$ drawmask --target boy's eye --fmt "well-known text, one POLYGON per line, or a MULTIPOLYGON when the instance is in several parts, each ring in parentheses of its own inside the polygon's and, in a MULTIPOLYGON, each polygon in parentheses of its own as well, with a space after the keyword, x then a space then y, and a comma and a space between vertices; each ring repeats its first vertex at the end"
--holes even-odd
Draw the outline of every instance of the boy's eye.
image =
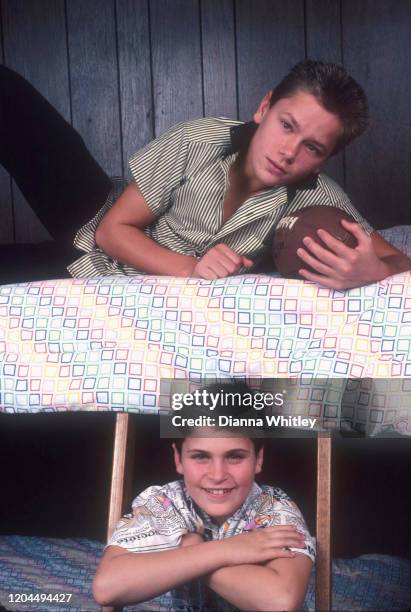
POLYGON ((191 459, 195 460, 196 461, 205 461, 208 459, 208 455, 205 453, 196 453, 191 455, 191 459))
POLYGON ((309 143, 308 143, 305 145, 308 151, 315 154, 319 154, 319 150, 313 145, 309 143))
POLYGON ((227 458, 229 462, 233 463, 237 463, 241 461, 245 458, 245 455, 238 453, 229 454, 227 458))
POLYGON ((288 122, 287 121, 282 119, 281 121, 281 125, 282 125, 284 129, 288 131, 292 129, 292 125, 288 122))

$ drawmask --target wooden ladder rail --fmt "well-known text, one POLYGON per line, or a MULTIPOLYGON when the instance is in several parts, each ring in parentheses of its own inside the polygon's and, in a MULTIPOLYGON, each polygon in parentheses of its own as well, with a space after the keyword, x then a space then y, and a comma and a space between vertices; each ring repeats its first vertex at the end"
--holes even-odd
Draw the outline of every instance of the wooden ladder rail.
MULTIPOLYGON (((132 426, 130 423, 130 417, 128 413, 117 413, 115 423, 112 468, 107 529, 107 541, 109 540, 117 524, 123 513, 123 508, 127 485, 126 478, 130 483, 131 473, 127 466, 134 450, 134 438, 132 426)), ((103 606, 101 612, 119 612, 122 608, 103 606)))
POLYGON ((332 440, 330 432, 319 432, 317 435, 317 492, 316 525, 317 545, 316 568, 315 591, 315 609, 319 612, 328 612, 332 610, 332 570, 331 547, 331 466, 332 440))

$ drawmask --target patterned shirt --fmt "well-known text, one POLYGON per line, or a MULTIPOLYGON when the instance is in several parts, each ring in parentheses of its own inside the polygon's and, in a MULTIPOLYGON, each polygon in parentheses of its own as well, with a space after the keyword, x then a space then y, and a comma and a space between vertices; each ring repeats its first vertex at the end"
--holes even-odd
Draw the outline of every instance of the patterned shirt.
MULTIPOLYGON (((257 127, 254 122, 246 123, 220 118, 204 118, 180 123, 136 153, 130 160, 130 170, 149 207, 158 218, 144 229, 145 234, 162 246, 178 253, 200 258, 213 246, 223 242, 240 255, 244 255, 258 262, 270 247, 276 226, 284 215, 315 204, 340 208, 355 218, 369 232, 373 231, 353 206, 344 191, 331 179, 325 175, 314 175, 296 184, 265 189, 251 196, 224 222, 223 205, 229 182, 229 170, 241 150, 246 147, 257 127)), ((107 201, 97 215, 77 233, 74 245, 87 253, 67 268, 74 277, 119 274, 137 274, 139 270, 114 260, 95 245, 95 231, 102 218, 119 196, 125 185, 123 180, 114 181, 113 189, 107 201)), ((244 267, 240 273, 248 271, 244 267)))
MULTIPOLYGON (((280 489, 265 485, 260 486, 254 482, 248 496, 241 507, 221 525, 216 524, 205 512, 195 505, 186 490, 183 481, 179 480, 162 486, 152 486, 145 490, 132 503, 132 514, 127 515, 120 520, 107 545, 118 545, 132 552, 139 553, 152 552, 178 548, 181 543, 182 536, 188 533, 200 533, 206 541, 219 540, 252 530, 277 525, 294 525, 305 537, 306 549, 295 548, 290 549, 308 556, 314 563, 315 557, 315 541, 310 535, 302 515, 295 503, 280 489)), ((205 587, 201 580, 197 580, 173 591, 171 595, 175 604, 188 606, 193 610, 203 610, 209 607, 218 610, 232 610, 228 603, 205 587)))

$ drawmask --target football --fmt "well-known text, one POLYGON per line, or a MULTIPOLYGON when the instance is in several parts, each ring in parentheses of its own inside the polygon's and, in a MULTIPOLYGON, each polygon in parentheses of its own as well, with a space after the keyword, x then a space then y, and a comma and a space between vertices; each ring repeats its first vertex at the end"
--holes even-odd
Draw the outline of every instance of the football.
POLYGON ((348 213, 336 208, 325 206, 314 206, 301 209, 284 216, 278 224, 273 238, 272 255, 277 271, 286 278, 302 278, 298 273, 298 269, 305 268, 318 273, 308 266, 296 253, 297 249, 304 246, 302 241, 304 237, 308 236, 314 239, 323 247, 328 248, 321 240, 316 232, 320 228, 325 230, 349 247, 354 248, 357 244, 356 238, 341 225, 341 220, 355 221, 348 213))

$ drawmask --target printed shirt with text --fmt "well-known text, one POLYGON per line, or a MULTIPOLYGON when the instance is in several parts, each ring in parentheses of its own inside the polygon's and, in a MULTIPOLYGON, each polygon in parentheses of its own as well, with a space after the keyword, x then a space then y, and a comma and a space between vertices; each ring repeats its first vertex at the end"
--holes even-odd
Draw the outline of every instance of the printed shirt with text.
MULTIPOLYGON (((303 517, 296 504, 279 488, 253 483, 250 493, 241 507, 221 525, 216 524, 206 513, 196 506, 186 491, 183 481, 179 480, 162 486, 152 486, 143 491, 132 503, 132 514, 124 516, 119 522, 107 545, 114 545, 122 547, 133 553, 146 553, 178 548, 181 543, 182 536, 188 533, 199 533, 206 541, 219 540, 259 528, 278 525, 293 525, 304 535, 306 549, 292 548, 292 550, 307 556, 315 562, 315 542, 309 533, 303 517)), ((232 606, 205 586, 201 578, 172 591, 168 596, 173 602, 173 609, 177 609, 202 610, 210 609, 221 610, 233 610, 232 606)))

